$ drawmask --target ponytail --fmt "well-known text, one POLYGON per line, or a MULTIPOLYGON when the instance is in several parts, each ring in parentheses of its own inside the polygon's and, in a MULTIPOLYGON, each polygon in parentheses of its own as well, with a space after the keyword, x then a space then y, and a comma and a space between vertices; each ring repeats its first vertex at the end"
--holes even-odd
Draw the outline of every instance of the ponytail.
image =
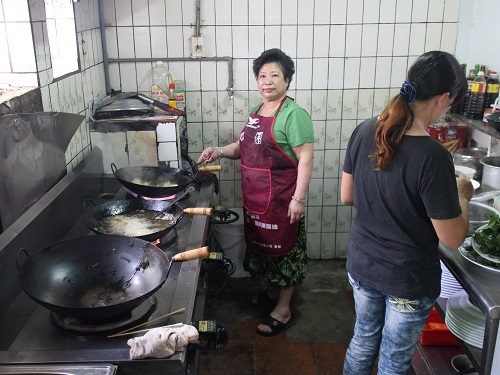
POLYGON ((410 108, 407 101, 401 93, 394 97, 379 117, 376 123, 375 139, 378 147, 377 151, 370 156, 376 158, 376 170, 378 171, 387 167, 393 156, 397 147, 408 130, 411 126, 414 118, 413 112, 410 108))
POLYGON ((407 73, 407 77, 402 86, 399 94, 394 97, 379 117, 376 123, 375 138, 378 150, 371 155, 376 161, 376 171, 382 170, 387 167, 403 137, 412 125, 414 118, 414 114, 409 104, 418 101, 424 101, 441 94, 448 92, 453 100, 453 105, 459 102, 464 96, 467 91, 467 81, 463 70, 456 58, 447 52, 439 51, 430 51, 417 58, 407 73))

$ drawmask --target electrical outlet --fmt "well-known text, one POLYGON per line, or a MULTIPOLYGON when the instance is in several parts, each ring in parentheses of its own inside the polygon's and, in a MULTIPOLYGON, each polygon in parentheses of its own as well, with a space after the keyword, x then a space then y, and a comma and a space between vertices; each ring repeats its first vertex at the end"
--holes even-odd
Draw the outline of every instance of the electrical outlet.
POLYGON ((193 36, 190 38, 191 42, 191 57, 194 58, 200 58, 204 57, 203 41, 203 37, 204 36, 201 35, 197 36, 193 36))

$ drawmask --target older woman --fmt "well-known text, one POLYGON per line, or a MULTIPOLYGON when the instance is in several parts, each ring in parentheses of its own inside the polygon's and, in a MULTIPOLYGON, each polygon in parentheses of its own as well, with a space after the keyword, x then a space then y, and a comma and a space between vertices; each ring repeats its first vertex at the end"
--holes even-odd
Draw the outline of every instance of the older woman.
POLYGON ((294 324, 297 319, 290 307, 294 287, 304 279, 307 261, 304 217, 305 213, 306 194, 312 172, 314 139, 312 123, 308 113, 286 95, 295 70, 292 59, 279 49, 270 49, 262 53, 253 63, 253 70, 257 80, 258 90, 263 99, 263 103, 252 109, 248 121, 236 142, 222 147, 210 147, 204 150, 198 160, 209 163, 219 158, 241 159, 242 186, 244 213, 245 236, 247 248, 243 267, 254 277, 262 276, 272 288, 253 297, 253 303, 273 303, 274 308, 268 317, 257 327, 256 332, 264 336, 272 336, 284 331, 294 324))

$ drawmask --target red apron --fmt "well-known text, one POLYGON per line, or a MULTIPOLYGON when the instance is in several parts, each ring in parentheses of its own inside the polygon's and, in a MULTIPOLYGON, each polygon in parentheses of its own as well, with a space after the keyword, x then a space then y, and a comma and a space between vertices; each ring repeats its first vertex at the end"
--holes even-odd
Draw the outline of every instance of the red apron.
POLYGON ((254 113, 249 116, 248 122, 240 134, 240 146, 243 205, 245 209, 244 218, 245 238, 247 247, 252 251, 267 256, 281 256, 292 250, 296 242, 298 234, 298 222, 290 224, 290 218, 287 217, 289 204, 296 187, 297 169, 297 163, 281 150, 274 137, 273 130, 275 119, 287 97, 285 97, 278 107, 274 117, 263 117, 254 113))

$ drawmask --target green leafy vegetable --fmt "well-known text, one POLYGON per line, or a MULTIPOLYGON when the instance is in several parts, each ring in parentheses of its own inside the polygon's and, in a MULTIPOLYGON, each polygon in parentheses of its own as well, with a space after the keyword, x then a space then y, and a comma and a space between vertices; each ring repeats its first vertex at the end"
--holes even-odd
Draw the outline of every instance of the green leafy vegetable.
POLYGON ((481 251, 485 254, 500 258, 500 215, 494 214, 490 216, 490 220, 488 224, 483 228, 477 231, 473 234, 473 238, 480 247, 481 251))

